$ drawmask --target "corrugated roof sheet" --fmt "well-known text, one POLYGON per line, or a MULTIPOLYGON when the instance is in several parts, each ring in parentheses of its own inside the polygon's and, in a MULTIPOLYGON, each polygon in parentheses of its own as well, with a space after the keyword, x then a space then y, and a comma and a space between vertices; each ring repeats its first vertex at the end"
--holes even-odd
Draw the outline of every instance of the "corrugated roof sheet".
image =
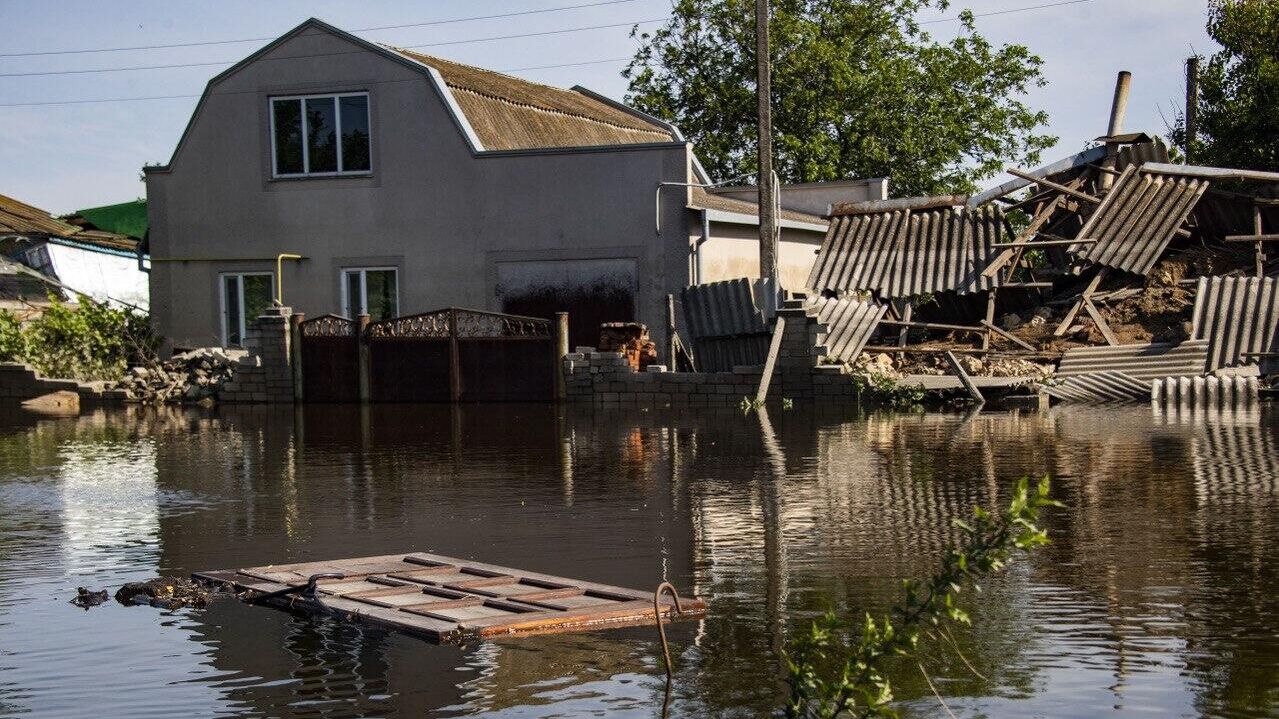
POLYGON ((669 129, 579 92, 554 87, 400 48, 387 46, 390 50, 431 67, 438 71, 486 150, 508 150, 670 142, 676 141, 669 129))
POLYGON ((1125 170, 1077 234, 1077 238, 1097 240, 1092 245, 1072 245, 1072 252, 1080 259, 1139 275, 1148 274, 1208 187, 1208 180, 1150 172, 1132 165, 1125 170))
MULTIPOLYGON (((1279 279, 1248 277, 1204 277, 1199 279, 1192 328, 1192 337, 1207 343, 1208 349, 1207 370, 1211 371, 1224 367, 1257 364, 1257 359, 1243 357, 1246 352, 1279 352, 1279 279)), ((1279 364, 1275 359, 1261 361, 1263 371, 1267 371, 1279 364)))
POLYGON ((22 234, 68 236, 78 232, 79 228, 55 219, 47 212, 4 195, 0 195, 0 232, 22 234))
POLYGON ((1111 371, 1120 371, 1140 380, 1151 380, 1169 376, 1196 375, 1204 373, 1208 350, 1208 342, 1189 340, 1178 344, 1168 343, 1154 343, 1073 348, 1064 353, 1056 373, 1057 377, 1069 377, 1111 371))
POLYGON ((138 242, 122 235, 98 230, 88 230, 53 218, 45 211, 0 194, 0 233, 45 237, 52 237, 92 247, 101 247, 113 250, 133 252, 138 242))
POLYGON ((1069 377, 1059 384, 1044 386, 1044 391, 1052 397, 1061 401, 1079 403, 1103 403, 1149 401, 1151 386, 1150 380, 1142 380, 1120 371, 1102 371, 1069 377))
MULTIPOLYGON (((704 188, 694 187, 691 193, 691 198, 688 207, 695 210, 708 209, 758 216, 758 207, 757 203, 719 195, 707 192, 704 188)), ((828 225, 827 220, 820 216, 786 209, 782 209, 780 217, 784 219, 823 225, 828 225)))
POLYGON ((993 255, 992 243, 1012 241, 1012 234, 999 207, 990 206, 976 208, 909 210, 833 217, 808 281, 811 290, 841 292, 874 291, 882 298, 910 297, 926 293, 954 292, 964 294, 988 290, 1001 282, 1001 278, 987 278, 980 275, 993 255))
POLYGON ((816 317, 819 323, 826 325, 826 335, 822 341, 827 349, 827 357, 850 363, 855 360, 867 343, 887 310, 887 306, 872 302, 848 298, 816 298, 806 308, 807 315, 816 317))
POLYGON ((762 365, 766 358, 770 337, 769 321, 777 306, 777 291, 769 280, 735 279, 686 287, 681 292, 681 302, 684 311, 687 330, 699 371, 727 371, 738 365, 762 365))

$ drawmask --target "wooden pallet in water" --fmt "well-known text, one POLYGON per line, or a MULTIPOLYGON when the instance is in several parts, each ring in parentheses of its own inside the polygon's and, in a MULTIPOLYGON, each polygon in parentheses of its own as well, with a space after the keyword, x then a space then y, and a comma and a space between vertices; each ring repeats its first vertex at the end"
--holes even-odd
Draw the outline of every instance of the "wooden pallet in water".
MULTIPOLYGON (((268 593, 306 586, 311 575, 334 573, 343 577, 317 580, 314 597, 298 593, 267 599, 264 603, 312 614, 326 613, 352 621, 389 627, 439 643, 457 643, 469 638, 535 634, 654 624, 655 617, 652 593, 425 553, 411 553, 193 573, 196 580, 232 586, 238 592, 268 593)), ((666 620, 701 617, 706 612, 706 602, 694 597, 680 601, 682 612, 676 612, 672 599, 663 595, 657 606, 666 620)))

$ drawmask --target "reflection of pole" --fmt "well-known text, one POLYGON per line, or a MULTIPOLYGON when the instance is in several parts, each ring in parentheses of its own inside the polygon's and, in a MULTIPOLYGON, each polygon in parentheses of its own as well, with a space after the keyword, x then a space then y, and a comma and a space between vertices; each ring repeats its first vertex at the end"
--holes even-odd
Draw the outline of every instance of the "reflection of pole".
POLYGON ((289 360, 291 368, 293 381, 293 398, 295 403, 300 403, 304 400, 303 391, 303 372, 301 356, 302 352, 302 336, 301 325, 304 319, 304 313, 293 313, 290 318, 290 345, 289 360))
POLYGON ((563 408, 556 408, 556 424, 560 454, 560 468, 564 506, 568 508, 572 506, 574 494, 573 440, 570 432, 567 427, 566 418, 563 408))
POLYGON ((778 485, 785 478, 785 458, 774 432, 766 408, 760 407, 758 412, 763 444, 772 471, 762 478, 760 485, 760 502, 763 519, 766 598, 766 621, 772 641, 774 651, 781 652, 784 647, 784 635, 786 596, 788 581, 787 564, 781 524, 780 495, 778 485))

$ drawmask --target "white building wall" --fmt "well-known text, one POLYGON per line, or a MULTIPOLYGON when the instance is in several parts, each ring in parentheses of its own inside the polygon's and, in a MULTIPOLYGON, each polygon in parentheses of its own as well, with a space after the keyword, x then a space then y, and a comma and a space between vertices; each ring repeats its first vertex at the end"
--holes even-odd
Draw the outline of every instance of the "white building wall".
POLYGON ((46 245, 56 277, 69 290, 86 295, 97 301, 131 305, 146 311, 149 307, 149 291, 147 274, 139 270, 136 258, 60 245, 51 242, 46 245))

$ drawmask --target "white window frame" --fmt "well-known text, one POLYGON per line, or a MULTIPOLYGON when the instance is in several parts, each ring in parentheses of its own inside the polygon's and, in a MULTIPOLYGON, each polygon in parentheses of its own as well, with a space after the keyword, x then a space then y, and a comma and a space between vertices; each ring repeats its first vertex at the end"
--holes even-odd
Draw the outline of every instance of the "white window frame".
POLYGON ((350 319, 356 319, 358 315, 367 313, 367 273, 373 271, 389 271, 395 274, 395 308, 398 316, 400 307, 398 267, 392 266, 356 266, 352 267, 344 267, 339 270, 339 280, 341 299, 341 312, 357 309, 350 302, 347 274, 359 271, 360 283, 360 311, 351 313, 350 319))
POLYGON ((349 176, 366 176, 372 174, 373 166, 373 129, 372 106, 368 92, 348 92, 344 93, 323 93, 303 95, 268 96, 270 134, 269 141, 272 170, 272 177, 284 179, 291 178, 349 176), (366 112, 369 130, 369 169, 347 171, 340 169, 335 172, 309 172, 309 148, 305 106, 308 99, 333 98, 335 111, 336 147, 337 166, 341 169, 344 165, 342 151, 342 135, 340 98, 362 96, 366 98, 366 112), (300 100, 301 120, 301 138, 303 162, 303 173, 280 173, 278 169, 278 156, 276 141, 275 102, 289 100, 300 100))
POLYGON ((230 277, 237 277, 237 298, 240 311, 240 322, 239 333, 241 340, 239 347, 243 347, 247 331, 248 319, 245 314, 244 291, 244 277, 253 276, 266 276, 270 278, 270 288, 271 296, 275 297, 275 273, 268 271, 249 271, 245 272, 223 272, 218 274, 219 296, 219 311, 222 346, 229 346, 229 329, 227 321, 226 279, 230 277))

